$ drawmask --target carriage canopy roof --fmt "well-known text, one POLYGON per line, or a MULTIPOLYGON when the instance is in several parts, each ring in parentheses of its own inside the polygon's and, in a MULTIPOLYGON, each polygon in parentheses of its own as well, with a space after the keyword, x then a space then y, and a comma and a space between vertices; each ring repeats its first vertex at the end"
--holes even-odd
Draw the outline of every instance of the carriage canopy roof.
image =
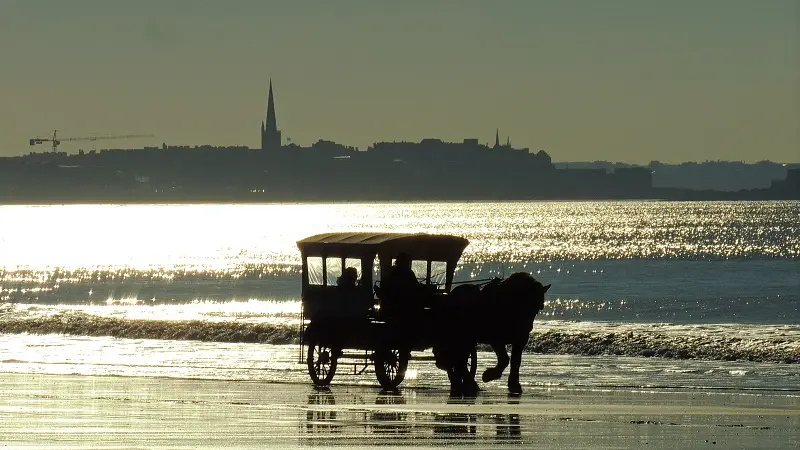
POLYGON ((467 239, 458 236, 441 234, 411 233, 347 232, 336 232, 315 235, 303 239, 297 242, 298 247, 304 255, 311 256, 355 257, 368 256, 376 254, 394 257, 401 252, 405 252, 413 259, 422 260, 457 261, 469 243, 467 239))

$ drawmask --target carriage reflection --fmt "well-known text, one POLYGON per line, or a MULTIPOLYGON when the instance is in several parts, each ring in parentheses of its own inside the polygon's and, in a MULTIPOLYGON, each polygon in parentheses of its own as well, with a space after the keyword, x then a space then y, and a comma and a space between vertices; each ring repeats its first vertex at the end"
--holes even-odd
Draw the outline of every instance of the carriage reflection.
POLYGON ((520 418, 518 414, 511 414, 505 417, 496 416, 494 419, 497 424, 496 432, 496 436, 499 441, 516 442, 521 442, 521 431, 520 418))
MULTIPOLYGON (((407 413, 389 409, 386 411, 378 411, 370 413, 369 416, 372 432, 380 434, 407 434, 411 432, 411 427, 408 421, 407 413)), ((384 392, 377 396, 375 403, 377 405, 406 405, 405 397, 398 393, 390 392, 384 392)))
POLYGON ((475 405, 480 400, 475 397, 451 397, 446 402, 447 407, 440 411, 429 411, 430 407, 408 408, 406 394, 380 392, 373 399, 361 392, 357 393, 345 392, 335 394, 329 390, 318 390, 308 395, 308 409, 305 414, 305 421, 301 425, 301 439, 305 444, 329 447, 339 445, 377 445, 391 443, 400 443, 408 439, 421 438, 444 442, 522 443, 522 428, 519 414, 478 414, 468 412, 470 405, 475 405))
POLYGON ((305 424, 306 428, 309 433, 335 433, 340 431, 341 426, 337 424, 337 411, 328 407, 335 405, 335 398, 329 389, 318 389, 316 392, 308 396, 308 404, 316 407, 309 408, 306 414, 306 420, 305 424))

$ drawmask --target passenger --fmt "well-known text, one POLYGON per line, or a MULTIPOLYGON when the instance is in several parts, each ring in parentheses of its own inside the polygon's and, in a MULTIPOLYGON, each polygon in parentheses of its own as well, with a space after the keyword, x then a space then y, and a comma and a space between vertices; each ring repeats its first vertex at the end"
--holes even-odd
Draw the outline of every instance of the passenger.
POLYGON ((357 284, 358 278, 358 270, 354 267, 348 267, 344 269, 343 273, 337 280, 337 286, 341 288, 350 289, 355 289, 357 284))
POLYGON ((338 313, 347 318, 363 319, 369 314, 369 310, 373 307, 373 300, 370 294, 364 296, 364 291, 358 288, 358 270, 354 267, 348 267, 344 269, 343 273, 337 280, 337 288, 339 292, 341 302, 338 306, 338 313))

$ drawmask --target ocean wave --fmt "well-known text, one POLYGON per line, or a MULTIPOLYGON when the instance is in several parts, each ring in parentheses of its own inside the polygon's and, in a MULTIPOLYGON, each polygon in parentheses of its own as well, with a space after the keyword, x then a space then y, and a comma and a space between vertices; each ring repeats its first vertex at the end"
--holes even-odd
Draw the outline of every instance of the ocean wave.
POLYGON ((606 355, 656 357, 682 359, 723 360, 727 361, 742 360, 757 362, 800 363, 800 342, 787 339, 750 339, 735 337, 707 335, 679 335, 655 332, 579 332, 550 330, 542 332, 534 331, 526 348, 528 352, 551 354, 567 354, 591 356, 606 355))
MULTIPOLYGON (((740 337, 710 333, 675 333, 645 329, 610 332, 598 329, 580 331, 556 329, 551 325, 542 330, 534 330, 526 348, 528 353, 583 355, 587 356, 606 355, 684 359, 720 360, 727 361, 742 360, 755 362, 800 363, 800 341, 773 335, 768 338, 740 337)), ((282 324, 222 321, 137 319, 104 317, 72 311, 46 316, 20 316, 13 314, 0 314, 0 333, 17 334, 61 334, 81 336, 109 336, 118 338, 139 339, 191 340, 213 342, 244 343, 293 344, 299 343, 300 331, 298 324, 282 324)), ((489 350, 487 346, 481 345, 481 350, 489 350)))
POLYGON ((283 344, 298 342, 299 328, 272 324, 263 324, 185 320, 122 319, 96 316, 78 312, 69 312, 46 317, 0 317, 0 333, 61 334, 84 336, 107 336, 132 339, 153 339, 192 340, 216 342, 229 342, 283 344))

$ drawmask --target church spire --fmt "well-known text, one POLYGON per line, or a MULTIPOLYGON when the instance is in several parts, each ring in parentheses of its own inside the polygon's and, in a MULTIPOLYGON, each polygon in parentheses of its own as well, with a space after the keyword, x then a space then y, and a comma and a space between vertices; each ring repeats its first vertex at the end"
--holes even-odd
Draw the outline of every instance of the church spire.
POLYGON ((282 146, 281 137, 281 132, 277 129, 277 125, 274 101, 272 82, 270 76, 269 87, 268 102, 265 121, 262 122, 261 136, 262 150, 274 149, 278 149, 282 146))
POLYGON ((496 148, 500 146, 499 139, 499 128, 497 128, 496 131, 496 136, 495 143, 494 147, 496 148))
POLYGON ((270 77, 269 88, 268 102, 266 116, 265 131, 272 133, 277 131, 276 117, 275 112, 274 100, 272 84, 271 78, 270 77))

